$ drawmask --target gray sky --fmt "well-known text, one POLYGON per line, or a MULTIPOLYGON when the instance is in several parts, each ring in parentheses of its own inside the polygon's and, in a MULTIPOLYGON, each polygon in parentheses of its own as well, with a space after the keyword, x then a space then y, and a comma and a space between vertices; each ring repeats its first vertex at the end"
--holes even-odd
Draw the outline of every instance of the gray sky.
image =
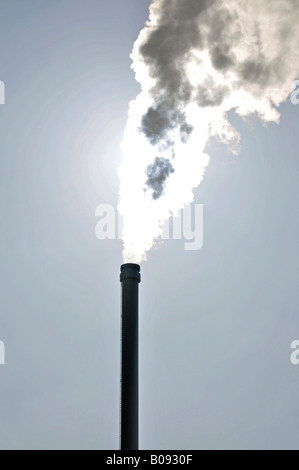
MULTIPOLYGON (((128 103, 140 91, 130 68, 130 54, 133 43, 148 16, 149 1, 141 0, 26 0, 0 0, 0 78, 6 85, 6 105, 0 106, 1 252, 0 337, 6 347, 6 365, 0 367, 0 449, 117 449, 119 432, 119 305, 120 295, 119 274, 122 246, 119 241, 98 241, 95 235, 95 208, 103 202, 117 204, 118 192, 117 169, 121 158, 119 149, 127 119, 128 103)), ((140 306, 140 448, 163 449, 299 449, 298 397, 299 368, 290 364, 290 342, 299 338, 298 247, 299 220, 297 206, 299 195, 298 127, 299 107, 288 102, 281 107, 282 123, 263 126, 258 119, 242 120, 232 115, 231 119, 241 134, 242 150, 238 157, 232 156, 224 146, 212 141, 209 147, 211 161, 202 184, 195 192, 196 202, 204 204, 204 246, 199 252, 184 251, 184 241, 168 241, 143 264, 140 306)))

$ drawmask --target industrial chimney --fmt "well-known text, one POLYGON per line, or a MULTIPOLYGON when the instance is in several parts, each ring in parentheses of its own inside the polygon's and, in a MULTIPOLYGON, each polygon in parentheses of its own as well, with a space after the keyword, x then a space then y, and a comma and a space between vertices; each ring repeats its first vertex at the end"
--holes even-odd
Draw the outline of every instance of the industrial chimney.
POLYGON ((138 357, 138 322, 138 302, 139 284, 141 280, 139 264, 128 264, 122 265, 120 279, 122 286, 121 328, 121 405, 120 418, 121 450, 138 450, 139 440, 139 416, 138 357))

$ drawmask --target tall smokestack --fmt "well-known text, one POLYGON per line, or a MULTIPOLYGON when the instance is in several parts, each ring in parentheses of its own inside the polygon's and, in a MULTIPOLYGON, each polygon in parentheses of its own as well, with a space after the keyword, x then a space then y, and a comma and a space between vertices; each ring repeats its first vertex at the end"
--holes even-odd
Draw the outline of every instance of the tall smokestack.
POLYGON ((129 263, 121 266, 121 272, 120 279, 122 286, 121 341, 121 418, 121 450, 138 450, 139 439, 138 420, 139 411, 138 382, 138 303, 139 284, 141 280, 139 265, 129 263))

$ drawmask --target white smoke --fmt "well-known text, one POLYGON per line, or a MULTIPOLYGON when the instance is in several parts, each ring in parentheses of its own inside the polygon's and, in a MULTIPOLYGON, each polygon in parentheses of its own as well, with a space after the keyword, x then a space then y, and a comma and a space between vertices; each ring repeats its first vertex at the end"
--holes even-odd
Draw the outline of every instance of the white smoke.
POLYGON ((151 5, 149 19, 136 42, 132 51, 133 69, 142 91, 130 105, 128 122, 122 146, 123 160, 119 171, 120 183, 120 196, 119 209, 124 221, 123 236, 125 261, 139 262, 145 259, 148 252, 162 232, 162 226, 168 218, 193 201, 193 191, 202 181, 210 157, 205 153, 205 147, 211 136, 215 136, 230 146, 236 154, 239 150, 240 136, 228 121, 227 114, 231 109, 241 116, 256 114, 265 122, 279 122, 280 116, 278 108, 288 97, 292 90, 292 84, 299 74, 299 0, 154 0, 151 5))

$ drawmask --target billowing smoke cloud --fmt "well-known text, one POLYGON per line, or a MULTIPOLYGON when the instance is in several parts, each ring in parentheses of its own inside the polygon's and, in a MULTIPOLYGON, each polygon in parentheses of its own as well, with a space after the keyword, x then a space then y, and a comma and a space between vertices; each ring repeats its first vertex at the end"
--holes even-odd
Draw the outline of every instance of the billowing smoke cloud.
POLYGON ((210 137, 215 136, 230 146, 236 154, 239 150, 240 136, 228 121, 227 113, 233 109, 240 116, 256 114, 265 122, 279 122, 279 105, 286 100, 292 90, 292 83, 299 74, 299 0, 154 0, 150 8, 150 17, 134 46, 132 57, 136 80, 141 83, 142 92, 130 106, 129 118, 123 144, 124 158, 120 171, 120 211, 124 217, 124 247, 125 259, 139 261, 145 258, 147 252, 161 233, 163 224, 170 215, 175 213, 193 200, 193 189, 201 183, 209 158, 204 151, 210 137))

